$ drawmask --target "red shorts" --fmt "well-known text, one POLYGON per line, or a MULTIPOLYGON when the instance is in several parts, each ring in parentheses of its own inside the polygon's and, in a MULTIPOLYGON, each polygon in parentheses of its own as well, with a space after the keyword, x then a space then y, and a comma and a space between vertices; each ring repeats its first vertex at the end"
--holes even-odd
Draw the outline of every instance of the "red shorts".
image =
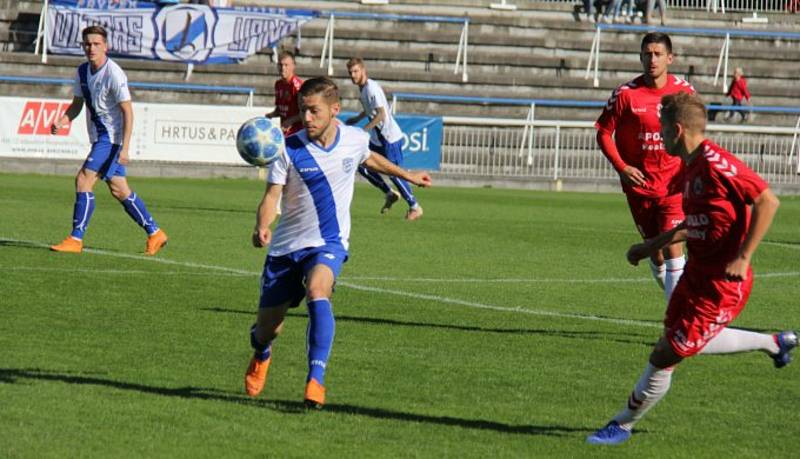
POLYGON ((749 297, 753 283, 752 270, 748 271, 747 280, 740 282, 728 281, 719 275, 712 276, 707 273, 699 272, 692 273, 688 268, 680 279, 671 297, 664 322, 666 329, 666 336, 675 353, 683 358, 697 354, 712 339, 737 317, 744 307, 749 297))
POLYGON ((663 232, 669 231, 681 223, 684 219, 684 215, 682 207, 682 194, 676 194, 658 198, 650 197, 646 197, 633 194, 626 194, 630 210, 637 228, 644 239, 651 239, 663 232))

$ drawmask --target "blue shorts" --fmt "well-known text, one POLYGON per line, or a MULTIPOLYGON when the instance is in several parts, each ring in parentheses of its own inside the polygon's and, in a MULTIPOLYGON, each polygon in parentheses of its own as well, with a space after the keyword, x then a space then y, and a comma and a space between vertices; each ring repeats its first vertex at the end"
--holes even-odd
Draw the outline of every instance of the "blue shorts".
POLYGON ((83 165, 83 168, 96 172, 103 180, 107 181, 116 176, 125 177, 126 173, 126 167, 118 162, 121 145, 113 144, 110 140, 107 135, 103 135, 93 144, 90 152, 86 160, 83 165))
POLYGON ((403 139, 393 143, 386 142, 381 135, 382 144, 381 146, 371 145, 371 149, 372 149, 387 158, 391 162, 396 165, 401 165, 403 161, 403 156, 402 151, 403 139))
POLYGON ((327 245, 323 246, 303 249, 278 257, 268 256, 265 263, 261 278, 261 294, 258 308, 276 307, 288 303, 290 308, 297 307, 306 295, 305 281, 308 274, 315 266, 321 264, 327 266, 333 271, 334 279, 338 277, 344 264, 348 258, 348 252, 341 246, 327 245))

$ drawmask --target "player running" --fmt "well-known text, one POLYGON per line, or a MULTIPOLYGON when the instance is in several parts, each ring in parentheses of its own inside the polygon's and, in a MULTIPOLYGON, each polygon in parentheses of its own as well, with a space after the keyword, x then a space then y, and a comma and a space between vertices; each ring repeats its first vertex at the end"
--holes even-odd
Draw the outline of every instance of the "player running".
MULTIPOLYGON (((398 166, 402 164, 403 157, 402 153, 403 133, 393 116, 385 95, 380 85, 368 77, 365 65, 361 58, 355 57, 348 60, 347 67, 352 82, 359 87, 362 112, 346 121, 347 124, 355 124, 367 116, 368 122, 364 130, 370 133, 370 148, 384 156, 391 162, 398 166)), ((423 210, 416 200, 410 186, 400 177, 390 177, 399 193, 391 189, 380 174, 359 166, 359 173, 373 185, 384 193, 385 201, 380 213, 386 213, 401 196, 407 203, 409 207, 405 217, 408 220, 416 220, 422 217, 423 210)))
MULTIPOLYGON (((647 240, 678 225, 683 219, 680 190, 675 187, 675 182, 681 168, 680 158, 670 156, 665 152, 660 133, 660 105, 662 96, 681 92, 694 93, 694 89, 688 82, 668 73, 668 66, 673 62, 672 43, 668 35, 661 33, 648 33, 641 41, 640 59, 644 73, 636 78, 616 88, 596 123, 598 144, 601 150, 619 174, 634 222, 643 238, 647 240)), ((683 271, 685 263, 681 245, 675 244, 651 255, 650 264, 652 273, 668 300, 683 271)))
POLYGON ((125 73, 114 61, 107 57, 107 32, 102 26, 94 25, 82 30, 83 48, 88 62, 81 64, 78 68, 73 89, 73 101, 66 111, 51 127, 51 133, 55 134, 79 115, 85 102, 87 109, 87 127, 92 146, 88 156, 76 177, 76 199, 73 212, 73 228, 71 234, 60 243, 49 247, 55 252, 81 253, 83 246, 83 238, 95 208, 94 186, 98 179, 105 180, 111 193, 122 205, 127 214, 148 233, 144 254, 155 255, 168 241, 167 235, 157 224, 150 214, 141 198, 129 188, 126 178, 126 165, 129 161, 129 148, 133 125, 133 113, 130 94, 125 73))
POLYGON ((279 117, 285 137, 289 136, 302 129, 303 127, 299 112, 297 95, 303 82, 295 73, 296 65, 294 55, 286 50, 278 54, 278 62, 277 66, 280 77, 274 84, 275 98, 275 109, 271 112, 264 115, 268 118, 279 117))
POLYGON ((674 94, 663 98, 661 133, 667 152, 685 163, 686 169, 683 181, 683 209, 687 219, 675 228, 643 243, 632 246, 627 255, 628 261, 634 264, 666 246, 686 241, 689 258, 686 269, 669 302, 664 322, 665 332, 653 349, 648 364, 629 397, 626 407, 605 426, 586 438, 591 444, 617 444, 629 440, 633 426, 668 392, 674 368, 685 358, 698 354, 726 354, 759 350, 768 353, 776 368, 782 368, 792 360, 790 353, 798 344, 797 332, 786 331, 773 335, 758 333, 727 327, 743 310, 753 286, 753 274, 750 264, 751 259, 771 223, 779 202, 766 183, 740 160, 705 137, 706 110, 698 95, 674 94))
POLYGON ((350 229, 350 210, 357 167, 362 164, 374 171, 402 178, 420 186, 430 186, 431 180, 426 172, 408 172, 396 166, 380 155, 370 153, 369 136, 360 129, 340 124, 335 118, 340 110, 338 87, 329 78, 315 78, 306 81, 299 91, 300 111, 305 129, 286 139, 286 149, 280 158, 270 166, 267 187, 257 212, 257 222, 251 239, 255 248, 270 245, 261 280, 261 293, 257 319, 250 332, 251 344, 255 351, 245 375, 245 387, 249 396, 257 396, 264 388, 271 359, 273 341, 281 331, 287 310, 298 306, 305 296, 309 318, 307 333, 308 367, 304 399, 307 406, 320 409, 325 401, 324 377, 333 342, 335 323, 330 299, 335 281, 348 257, 348 241, 350 229), (273 234, 268 228, 275 218, 276 203, 281 193, 283 214, 273 234))

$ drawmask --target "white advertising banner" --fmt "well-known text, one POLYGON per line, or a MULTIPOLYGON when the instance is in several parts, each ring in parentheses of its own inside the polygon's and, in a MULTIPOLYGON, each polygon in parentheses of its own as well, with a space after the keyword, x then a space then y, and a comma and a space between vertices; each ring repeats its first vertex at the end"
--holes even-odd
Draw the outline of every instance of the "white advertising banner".
MULTIPOLYGON (((265 108, 232 106, 159 104, 134 102, 134 127, 129 152, 131 160, 247 165, 236 152, 235 141, 237 130, 244 121, 271 111, 270 107, 265 108)), ((62 129, 55 135, 50 135, 50 127, 56 118, 66 111, 71 101, 33 98, 0 97, 0 157, 70 159, 84 159, 88 154, 90 145, 86 127, 85 110, 68 126, 62 129)))

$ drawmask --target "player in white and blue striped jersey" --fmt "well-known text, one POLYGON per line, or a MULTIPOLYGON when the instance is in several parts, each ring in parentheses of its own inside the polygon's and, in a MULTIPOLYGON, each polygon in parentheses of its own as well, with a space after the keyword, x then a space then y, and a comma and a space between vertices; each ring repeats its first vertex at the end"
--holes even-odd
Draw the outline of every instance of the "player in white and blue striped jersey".
MULTIPOLYGON (((368 77, 365 64, 361 58, 353 57, 347 61, 347 68, 352 82, 359 87, 362 110, 359 114, 347 120, 346 124, 355 124, 365 117, 369 120, 363 129, 370 134, 370 144, 372 149, 385 157, 391 162, 398 166, 402 166, 404 136, 402 131, 392 114, 392 110, 380 85, 368 77)), ((423 211, 407 182, 401 178, 395 177, 389 177, 399 192, 391 189, 386 183, 381 175, 364 167, 360 167, 358 172, 373 185, 384 193, 385 201, 380 213, 386 213, 401 196, 409 206, 406 216, 406 220, 415 220, 422 217, 423 211)))
POLYGON ((341 124, 335 118, 340 110, 338 87, 329 78, 313 78, 303 84, 298 95, 300 111, 304 129, 286 139, 286 151, 270 167, 266 190, 258 209, 257 220, 252 239, 254 247, 270 246, 261 278, 261 294, 257 319, 250 332, 251 344, 255 351, 245 376, 246 392, 255 397, 263 390, 272 354, 272 342, 280 332, 288 309, 297 307, 305 297, 308 308, 309 320, 307 331, 308 371, 304 399, 308 407, 321 408, 325 400, 324 376, 333 341, 335 324, 330 301, 335 280, 348 256, 348 242, 350 230, 350 211, 356 171, 361 164, 374 171, 401 178, 420 186, 430 186, 431 180, 426 172, 407 172, 369 149, 369 135, 360 129, 341 124), (273 234, 269 228, 276 217, 276 204, 281 200, 282 216, 273 234))
POLYGON ((83 48, 88 61, 78 66, 73 91, 73 101, 63 116, 59 117, 50 129, 53 134, 77 117, 85 104, 87 108, 87 128, 92 145, 90 153, 76 177, 76 199, 73 211, 73 228, 69 236, 58 244, 51 246, 51 250, 59 252, 80 253, 83 247, 83 238, 95 207, 93 188, 99 178, 106 181, 111 193, 121 204, 130 217, 148 233, 144 254, 154 255, 167 243, 167 235, 158 226, 150 214, 141 198, 131 190, 127 182, 125 165, 129 162, 129 148, 133 124, 133 111, 126 76, 122 69, 108 57, 107 31, 101 26, 95 25, 82 30, 83 48))

